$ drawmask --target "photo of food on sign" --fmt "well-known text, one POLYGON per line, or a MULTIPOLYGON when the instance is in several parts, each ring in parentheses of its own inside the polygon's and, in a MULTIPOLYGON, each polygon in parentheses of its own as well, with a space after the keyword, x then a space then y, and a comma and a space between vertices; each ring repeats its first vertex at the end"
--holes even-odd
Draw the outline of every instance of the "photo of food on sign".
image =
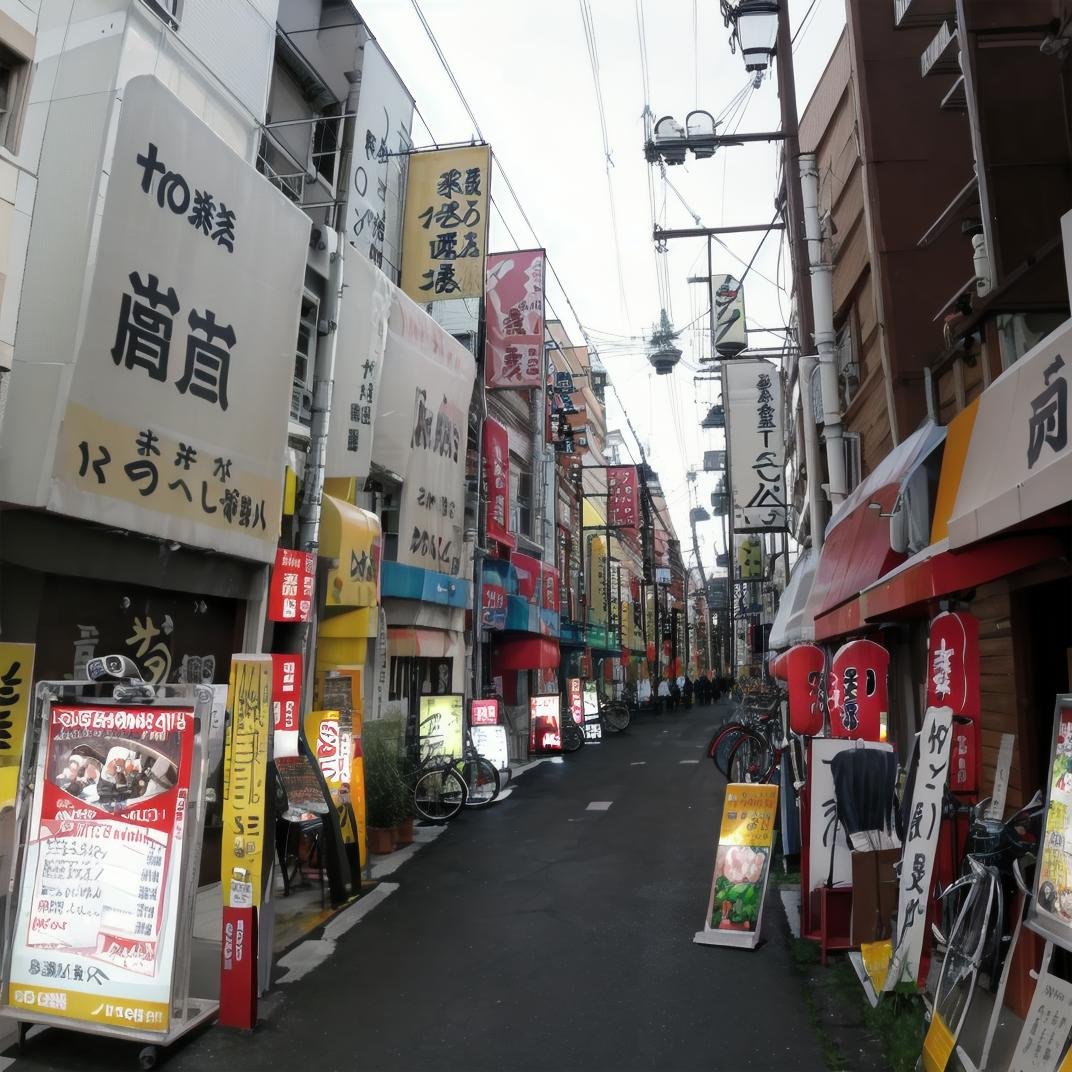
POLYGON ((758 919, 764 874, 768 852, 766 848, 721 845, 718 850, 715 871, 715 891, 712 908, 711 928, 727 930, 753 931, 758 919))
POLYGON ((175 787, 178 775, 179 741, 174 738, 149 744, 134 737, 87 735, 63 742, 61 747, 54 747, 47 776, 49 781, 69 796, 103 810, 116 813, 152 798, 175 787))

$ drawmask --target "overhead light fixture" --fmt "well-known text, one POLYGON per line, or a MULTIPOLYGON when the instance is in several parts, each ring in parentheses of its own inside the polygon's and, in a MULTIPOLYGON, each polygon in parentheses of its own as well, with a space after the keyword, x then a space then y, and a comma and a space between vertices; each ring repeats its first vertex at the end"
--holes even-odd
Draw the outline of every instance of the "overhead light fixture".
POLYGON ((722 8, 727 26, 732 26, 731 48, 739 45, 747 72, 762 72, 770 67, 776 52, 775 43, 777 36, 780 5, 778 0, 741 0, 734 6, 726 0, 722 0, 722 8))

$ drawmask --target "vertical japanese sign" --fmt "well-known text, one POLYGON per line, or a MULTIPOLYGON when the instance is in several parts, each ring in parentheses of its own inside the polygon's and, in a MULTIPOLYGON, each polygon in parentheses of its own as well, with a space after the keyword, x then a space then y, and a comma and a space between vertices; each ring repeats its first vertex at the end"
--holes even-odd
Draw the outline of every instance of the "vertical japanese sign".
POLYGON ((979 637, 979 620, 967 612, 943 612, 931 621, 928 646, 927 707, 949 706, 955 716, 970 719, 969 723, 954 720, 951 768, 949 782, 954 792, 975 792, 978 788, 981 717, 979 637))
POLYGON ((894 949, 884 989, 891 990, 903 980, 914 984, 918 980, 923 943, 926 931, 934 858, 940 831, 943 790, 948 778, 952 733, 952 712, 948 707, 927 709, 918 741, 918 760, 907 830, 903 844, 894 949))
POLYGON ((261 904, 261 875, 265 842, 266 784, 270 737, 273 726, 271 703, 273 667, 271 655, 241 655, 232 658, 228 697, 228 722, 224 761, 223 839, 221 865, 222 893, 225 907, 248 908, 261 904))
POLYGON ((64 514, 261 561, 272 561, 278 540, 295 347, 309 233, 309 219, 221 141, 155 78, 137 76, 125 86, 113 158, 105 163, 107 187, 79 351, 57 443, 46 507, 64 514))
POLYGON ((269 591, 268 620, 275 622, 307 622, 311 621, 315 581, 316 554, 281 548, 276 551, 275 561, 271 576, 269 591))
POLYGON ((505 630, 507 615, 507 593, 499 573, 485 567, 481 573, 481 624, 483 628, 491 630, 505 630))
POLYGON ((460 694, 420 696, 419 729, 420 753, 422 758, 437 757, 449 757, 460 758, 463 752, 464 730, 464 697, 460 694))
POLYGON ((405 200, 401 289, 416 302, 423 303, 446 299, 482 298, 484 294, 491 154, 490 145, 421 152, 410 155, 405 200))
POLYGON ((516 544, 509 531, 509 470, 510 464, 508 434, 505 426, 490 418, 485 418, 483 430, 483 440, 486 492, 486 535, 497 542, 511 548, 516 544))
POLYGON ((101 707, 57 705, 51 708, 39 748, 31 815, 14 932, 7 1001, 12 1006, 81 1022, 165 1033, 169 1024, 182 858, 196 724, 191 708, 101 707))
POLYGON ((401 257, 402 201, 406 154, 410 150, 414 100, 375 41, 369 40, 364 44, 359 95, 354 123, 354 143, 348 179, 346 233, 348 242, 394 282, 398 280, 401 257))
POLYGON ((636 528, 640 514, 639 505, 637 470, 635 466, 620 466, 607 468, 608 502, 608 522, 611 526, 623 528, 636 528))
POLYGON ((582 691, 583 682, 581 678, 570 678, 567 682, 567 691, 570 714, 576 724, 583 725, 585 721, 585 709, 582 691))
POLYGON ((724 945, 753 948, 759 940, 761 918, 773 841, 778 799, 778 786, 730 783, 727 787, 711 886, 703 929, 694 935, 694 942, 701 944, 724 945))
POLYGON ((0 808, 14 805, 31 701, 35 648, 34 644, 0 643, 0 808))
POLYGON ((384 468, 403 477, 400 509, 397 562, 460 577, 465 564, 463 544, 464 495, 468 413, 477 371, 472 354, 404 294, 396 290, 389 323, 388 340, 373 447, 373 460, 384 468))
POLYGON ((722 368, 733 501, 733 528, 735 532, 781 531, 786 525, 785 459, 781 376, 776 366, 767 360, 749 360, 724 361, 722 368))
POLYGON ((390 311, 395 288, 384 274, 362 256, 350 255, 345 264, 345 283, 339 301, 335 370, 325 463, 328 476, 366 478, 370 468, 374 427, 378 410, 380 383, 385 358, 390 311))
POLYGON ((530 751, 535 753, 546 752, 558 752, 562 751, 561 730, 561 695, 541 695, 530 697, 530 751))
POLYGON ((1055 708, 1041 856, 1035 875, 1035 896, 1031 899, 1027 919, 1029 927, 1065 948, 1072 948, 1072 696, 1059 696, 1055 708))
POLYGON ((1072 1066, 1072 1049, 1060 1060, 1068 1039, 1069 1029, 1072 1024, 1072 984, 1047 970, 1039 973, 1028 1012, 1023 1024, 1008 1072, 1067 1072, 1072 1066))
POLYGON ((298 756, 298 742, 301 720, 302 658, 300 654, 272 654, 272 692, 271 699, 273 722, 273 754, 275 758, 298 756))
POLYGON ((488 256, 485 304, 486 343, 485 348, 485 387, 490 388, 538 388, 543 386, 545 317, 544 308, 545 250, 539 249, 492 254, 488 256))
POLYGON ((602 722, 600 716, 600 705, 596 682, 589 679, 583 681, 583 699, 582 703, 583 719, 582 727, 586 741, 602 741, 602 722))
POLYGON ((711 278, 712 298, 712 305, 715 315, 715 326, 714 339, 715 349, 719 356, 733 358, 747 347, 747 336, 745 319, 745 304, 743 286, 739 280, 730 275, 716 275, 711 278))

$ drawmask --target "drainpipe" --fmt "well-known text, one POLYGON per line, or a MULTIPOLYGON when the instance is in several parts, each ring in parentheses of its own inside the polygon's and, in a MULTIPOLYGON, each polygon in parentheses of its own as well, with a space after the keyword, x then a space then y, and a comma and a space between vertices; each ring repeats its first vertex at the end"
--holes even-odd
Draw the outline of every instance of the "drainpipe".
POLYGON ((822 493, 819 482, 819 459, 820 449, 818 432, 815 420, 812 401, 812 382, 818 363, 814 355, 802 354, 799 359, 800 373, 798 379, 801 395, 801 421, 805 463, 812 547, 817 552, 821 549, 825 532, 824 511, 822 501, 822 493))
POLYGON ((840 399, 833 325, 832 265, 822 263, 822 238, 818 207, 819 185, 815 155, 802 153, 799 158, 801 187, 803 195, 805 234, 809 256, 815 341, 817 349, 829 478, 827 492, 832 505, 836 507, 847 495, 840 399))

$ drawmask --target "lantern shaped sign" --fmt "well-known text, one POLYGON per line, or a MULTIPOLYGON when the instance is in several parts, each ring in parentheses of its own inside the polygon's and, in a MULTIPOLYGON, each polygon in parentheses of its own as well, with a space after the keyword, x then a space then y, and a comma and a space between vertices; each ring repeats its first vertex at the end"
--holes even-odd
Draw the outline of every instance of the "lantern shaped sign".
POLYGON ((935 617, 930 626, 927 663, 927 707, 949 706, 954 713, 949 782, 950 788, 956 792, 975 793, 978 789, 979 747, 981 730, 979 622, 972 614, 962 612, 944 612, 935 617))
POLYGON ((815 736, 822 732, 824 719, 820 690, 825 661, 824 652, 819 647, 809 644, 800 644, 791 648, 772 665, 773 672, 788 683, 790 728, 798 735, 815 736))
POLYGON ((828 687, 828 703, 832 737, 877 741, 884 740, 888 709, 888 685, 887 681, 889 654, 882 645, 870 640, 857 640, 844 644, 833 657, 828 687))

